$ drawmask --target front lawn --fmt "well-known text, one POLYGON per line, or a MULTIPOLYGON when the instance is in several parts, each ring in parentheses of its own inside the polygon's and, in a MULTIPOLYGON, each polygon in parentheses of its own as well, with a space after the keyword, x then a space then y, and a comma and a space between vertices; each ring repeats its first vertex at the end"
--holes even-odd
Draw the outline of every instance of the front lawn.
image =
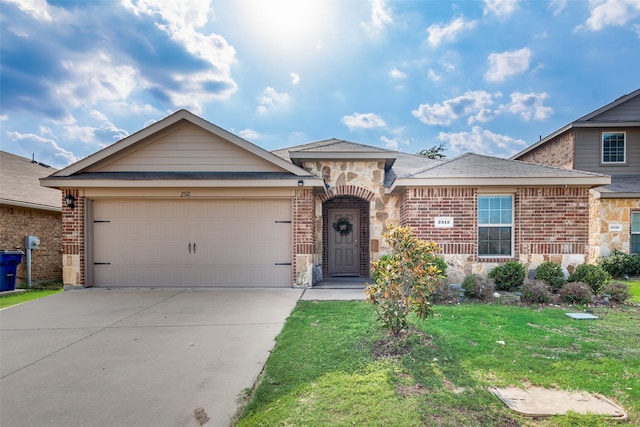
POLYGON ((421 324, 421 332, 411 334, 398 341, 389 340, 376 319, 374 309, 363 301, 339 302, 320 302, 304 301, 299 303, 287 321, 258 385, 248 394, 246 404, 235 426, 332 426, 336 425, 399 426, 512 426, 522 425, 549 426, 605 426, 622 424, 595 417, 573 415, 534 422, 518 416, 485 390, 490 386, 538 386, 599 393, 621 404, 629 414, 627 425, 639 425, 640 418, 640 307, 595 310, 601 321, 574 321, 565 315, 566 309, 474 304, 435 307, 436 316, 421 324))
POLYGON ((629 300, 630 302, 635 303, 640 303, 640 280, 632 280, 628 281, 624 281, 621 283, 624 283, 628 285, 631 294, 631 298, 629 300))
POLYGON ((62 289, 49 289, 45 290, 41 289, 31 289, 23 293, 0 296, 0 309, 37 299, 58 293, 62 292, 62 289))

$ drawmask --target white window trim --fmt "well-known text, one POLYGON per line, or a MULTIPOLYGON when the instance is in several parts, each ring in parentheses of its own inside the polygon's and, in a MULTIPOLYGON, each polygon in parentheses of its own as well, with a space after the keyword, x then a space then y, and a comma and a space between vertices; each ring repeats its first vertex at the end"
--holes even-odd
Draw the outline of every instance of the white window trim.
MULTIPOLYGON (((492 227, 494 228, 507 226, 511 228, 511 246, 509 255, 481 255, 477 253, 478 259, 512 259, 515 255, 515 226, 514 222, 515 208, 515 194, 507 193, 495 193, 490 194, 478 194, 476 202, 476 244, 478 244, 479 227, 492 227), (493 197, 491 196, 498 197, 511 196, 511 224, 481 224, 479 221, 479 204, 478 202, 480 197, 493 197)), ((479 247, 475 252, 478 252, 479 247)))
POLYGON ((634 223, 633 218, 634 220, 634 216, 638 216, 640 219, 640 212, 632 211, 630 214, 630 222, 629 227, 630 231, 629 250, 629 254, 634 254, 632 250, 632 244, 633 236, 635 236, 640 235, 640 231, 633 231, 633 227, 634 223))
POLYGON ((603 165, 623 165, 627 163, 627 159, 626 152, 627 144, 626 131, 605 131, 601 132, 600 156, 600 163, 603 165), (624 142, 623 152, 623 156, 624 160, 621 162, 615 161, 604 161, 604 138, 605 134, 619 134, 623 134, 624 142))

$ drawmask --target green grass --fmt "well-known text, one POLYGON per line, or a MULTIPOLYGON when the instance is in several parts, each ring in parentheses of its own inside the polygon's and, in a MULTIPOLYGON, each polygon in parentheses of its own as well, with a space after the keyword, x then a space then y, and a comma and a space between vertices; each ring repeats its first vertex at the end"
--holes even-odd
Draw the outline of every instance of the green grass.
POLYGON ((45 290, 37 289, 29 290, 23 293, 4 296, 0 296, 0 309, 12 306, 18 304, 41 298, 58 293, 62 292, 62 289, 49 289, 45 290))
POLYGON ((521 307, 474 304, 435 307, 436 316, 419 325, 423 334, 412 334, 398 342, 389 341, 376 320, 373 308, 363 302, 306 302, 300 302, 287 321, 257 387, 249 393, 245 407, 235 426, 365 425, 370 426, 513 426, 517 425, 554 426, 611 426, 620 424, 597 417, 572 414, 536 422, 520 417, 512 412, 486 390, 488 386, 525 386, 532 385, 569 390, 583 390, 602 394, 620 403, 629 413, 630 421, 624 425, 640 425, 640 307, 596 310, 599 321, 576 321, 567 317, 564 309, 553 308, 537 309, 521 307))
POLYGON ((631 292, 631 297, 628 302, 639 303, 640 303, 640 280, 632 280, 628 281, 625 281, 621 283, 625 283, 629 286, 630 294, 631 292))

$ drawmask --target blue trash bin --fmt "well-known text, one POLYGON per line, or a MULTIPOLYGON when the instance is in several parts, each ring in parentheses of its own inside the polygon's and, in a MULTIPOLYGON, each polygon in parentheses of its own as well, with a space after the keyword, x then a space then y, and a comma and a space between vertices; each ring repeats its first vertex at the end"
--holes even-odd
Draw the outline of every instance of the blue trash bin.
POLYGON ((16 251, 0 250, 0 291, 10 291, 15 290, 17 265, 21 263, 24 252, 20 251, 16 251))

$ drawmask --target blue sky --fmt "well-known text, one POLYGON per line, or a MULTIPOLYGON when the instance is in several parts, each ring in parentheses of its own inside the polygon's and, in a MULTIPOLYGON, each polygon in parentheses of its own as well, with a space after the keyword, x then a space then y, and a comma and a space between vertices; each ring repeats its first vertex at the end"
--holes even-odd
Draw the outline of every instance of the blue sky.
POLYGON ((182 107, 268 150, 334 137, 412 153, 444 143, 448 158, 468 151, 507 158, 568 123, 640 87, 640 0, 546 1, 487 0, 483 1, 313 1, 309 0, 215 1, 138 0, 88 1, 0 0, 0 145, 3 150, 62 168, 176 111, 182 107))

